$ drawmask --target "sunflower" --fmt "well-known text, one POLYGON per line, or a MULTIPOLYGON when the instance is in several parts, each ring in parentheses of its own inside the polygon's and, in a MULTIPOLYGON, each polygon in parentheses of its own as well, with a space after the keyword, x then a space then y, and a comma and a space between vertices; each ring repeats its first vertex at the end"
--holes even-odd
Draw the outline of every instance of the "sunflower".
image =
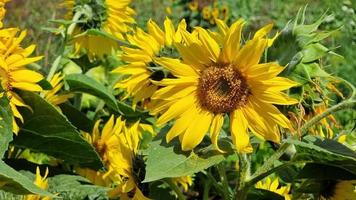
POLYGON ((322 195, 321 199, 324 200, 352 200, 356 199, 356 180, 349 180, 337 181, 334 180, 330 181, 324 181, 325 188, 321 195, 322 195))
POLYGON ((148 32, 147 33, 138 27, 134 34, 127 36, 129 43, 136 47, 121 47, 123 52, 120 58, 128 64, 119 67, 112 71, 113 73, 117 73, 129 76, 115 85, 115 88, 121 88, 127 91, 128 96, 133 96, 133 102, 134 106, 138 102, 149 98, 156 91, 158 87, 152 83, 152 80, 157 81, 161 80, 165 75, 162 69, 156 64, 155 59, 168 53, 174 52, 173 45, 172 47, 173 42, 181 42, 181 37, 180 32, 186 28, 186 24, 184 20, 181 21, 176 31, 172 22, 170 19, 166 18, 164 22, 164 32, 154 21, 150 20, 147 23, 148 32))
POLYGON ((278 178, 277 178, 272 181, 271 178, 267 177, 265 181, 260 181, 256 183, 255 187, 261 189, 268 190, 270 191, 278 194, 284 196, 285 200, 291 200, 291 196, 289 193, 290 189, 290 185, 286 186, 279 186, 279 182, 278 178))
POLYGON ((58 94, 58 92, 62 89, 64 85, 63 80, 63 75, 62 77, 61 73, 57 73, 51 78, 50 82, 52 89, 48 91, 44 91, 43 93, 44 99, 53 105, 55 105, 56 106, 68 101, 68 99, 73 97, 75 95, 70 93, 66 94, 58 94))
POLYGON ((227 115, 229 117, 232 140, 238 152, 251 152, 252 148, 249 141, 248 129, 259 138, 279 143, 280 137, 278 125, 284 128, 291 128, 289 120, 272 104, 287 105, 298 103, 295 99, 291 99, 282 91, 297 85, 294 81, 281 77, 276 77, 284 68, 273 62, 269 63, 259 63, 261 55, 267 47, 271 45, 274 39, 269 39, 265 37, 270 31, 273 25, 268 25, 257 31, 252 39, 248 41, 241 48, 241 32, 245 21, 241 20, 237 21, 229 28, 222 20, 216 20, 221 32, 211 35, 204 28, 196 27, 196 33, 191 34, 186 31, 182 31, 184 43, 175 43, 183 61, 170 58, 157 58, 156 61, 172 73, 176 78, 166 78, 157 83, 163 87, 155 92, 151 99, 161 100, 160 104, 156 104, 151 114, 164 113, 157 119, 157 125, 161 126, 173 119, 177 119, 167 134, 166 141, 168 142, 178 135, 181 141, 183 150, 191 150, 201 142, 208 130, 213 144, 218 151, 218 137, 227 115))
POLYGON ((5 4, 11 0, 0 0, 0 28, 4 27, 3 26, 3 25, 2 21, 5 16, 6 13, 5 4))
MULTIPOLYGON (((42 178, 39 167, 37 167, 36 170, 36 175, 34 183, 35 185, 44 190, 46 190, 48 187, 48 182, 47 177, 49 172, 47 167, 45 173, 45 174, 42 178)), ((25 197, 24 195, 24 200, 50 200, 53 198, 47 197, 42 197, 39 195, 26 195, 25 197)))
POLYGON ((76 21, 80 20, 75 27, 69 27, 69 34, 73 35, 72 42, 74 45, 74 51, 77 55, 81 50, 85 50, 87 52, 90 59, 94 59, 97 57, 101 58, 106 54, 111 54, 112 51, 118 47, 115 39, 124 40, 124 34, 131 30, 130 24, 131 25, 135 23, 133 16, 135 15, 135 11, 129 7, 131 0, 91 0, 87 1, 81 0, 73 1, 75 0, 64 0, 63 4, 67 9, 67 18, 76 21), (96 29, 105 32, 108 36, 87 32, 92 29, 96 29))
POLYGON ((91 143, 99 154, 103 161, 107 171, 96 171, 84 168, 77 168, 76 171, 79 175, 84 176, 94 184, 109 187, 115 187, 108 193, 112 197, 119 197, 122 199, 128 198, 137 199, 146 199, 140 189, 139 185, 142 175, 138 175, 144 166, 142 158, 138 155, 139 143, 142 136, 141 134, 146 131, 152 134, 154 133, 152 125, 145 124, 138 122, 130 124, 123 120, 120 117, 115 120, 112 115, 101 131, 99 130, 100 120, 96 122, 92 134, 85 133, 84 136, 89 143, 91 143))
POLYGON ((10 105, 14 116, 13 121, 13 132, 17 135, 19 128, 14 118, 16 118, 23 122, 23 118, 17 109, 17 107, 28 107, 23 101, 13 90, 15 89, 27 91, 31 91, 35 92, 42 91, 42 89, 38 84, 44 77, 40 73, 30 70, 25 66, 29 64, 39 60, 43 57, 40 56, 36 57, 29 57, 35 49, 35 45, 31 45, 26 48, 22 48, 20 44, 26 35, 26 31, 22 31, 18 37, 16 36, 19 30, 15 28, 5 29, 0 30, 0 75, 1 87, 5 91, 7 95, 10 100, 10 105))

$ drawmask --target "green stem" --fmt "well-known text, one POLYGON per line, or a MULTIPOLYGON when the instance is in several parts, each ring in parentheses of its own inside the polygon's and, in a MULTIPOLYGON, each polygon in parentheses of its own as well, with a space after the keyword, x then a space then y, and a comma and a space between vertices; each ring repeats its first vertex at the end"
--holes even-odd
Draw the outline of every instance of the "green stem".
MULTIPOLYGON (((261 167, 259 167, 255 173, 250 177, 249 182, 257 177, 258 177, 267 172, 271 170, 271 168, 273 168, 275 161, 279 159, 287 150, 291 145, 290 143, 283 143, 277 151, 265 162, 264 163, 261 167)), ((246 184, 250 186, 252 185, 250 184, 246 184)))
POLYGON ((179 200, 186 200, 185 196, 184 195, 178 186, 175 184, 174 183, 171 178, 168 178, 164 179, 164 180, 176 194, 179 200))
POLYGON ((239 200, 243 200, 247 199, 247 193, 249 188, 247 187, 246 186, 246 180, 249 178, 250 174, 250 162, 246 154, 238 154, 239 158, 239 180, 236 186, 236 188, 235 199, 239 200))
POLYGON ((217 166, 218 172, 220 176, 221 182, 223 186, 225 193, 230 193, 231 190, 229 184, 228 185, 228 180, 226 175, 225 166, 222 164, 218 164, 217 166))
POLYGON ((216 180, 211 173, 209 169, 207 172, 207 176, 213 185, 216 190, 217 190, 219 194, 221 194, 224 200, 227 200, 229 196, 228 195, 228 194, 224 189, 216 180))
POLYGON ((209 198, 209 194, 211 186, 211 184, 210 180, 207 180, 203 179, 205 180, 204 183, 203 199, 204 200, 208 200, 209 198))

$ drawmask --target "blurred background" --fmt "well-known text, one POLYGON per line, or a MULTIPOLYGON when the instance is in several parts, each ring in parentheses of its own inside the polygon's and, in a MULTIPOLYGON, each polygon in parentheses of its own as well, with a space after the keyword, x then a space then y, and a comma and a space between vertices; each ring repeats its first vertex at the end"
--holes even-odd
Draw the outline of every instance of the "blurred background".
MULTIPOLYGON (((283 29, 286 24, 295 17, 299 9, 308 6, 306 13, 306 23, 315 22, 325 11, 329 16, 326 21, 321 27, 322 30, 331 30, 340 28, 326 41, 328 46, 337 53, 345 57, 344 59, 336 58, 329 61, 326 67, 329 73, 336 74, 348 80, 356 86, 356 18, 355 11, 356 2, 353 0, 259 0, 218 0, 218 5, 225 21, 231 22, 241 17, 248 21, 248 28, 253 30, 267 23, 273 22, 277 31, 283 29)), ((36 43, 38 47, 36 53, 45 57, 40 64, 46 69, 53 61, 57 48, 56 37, 50 33, 41 28, 55 26, 47 21, 51 19, 59 19, 63 17, 64 11, 61 7, 62 0, 38 0, 34 1, 26 0, 12 0, 7 4, 8 13, 5 19, 5 25, 8 27, 18 27, 28 30, 27 43, 36 43)), ((137 22, 139 26, 144 28, 148 19, 152 18, 162 24, 165 16, 169 16, 177 22, 182 18, 193 14, 192 10, 196 9, 207 15, 214 15, 214 11, 202 10, 202 6, 211 2, 214 0, 196 0, 201 4, 197 7, 193 4, 189 4, 189 0, 133 0, 133 7, 137 13, 137 22)), ((190 16, 193 20, 188 23, 191 25, 197 25, 215 27, 207 20, 206 22, 194 21, 194 16, 190 16)))

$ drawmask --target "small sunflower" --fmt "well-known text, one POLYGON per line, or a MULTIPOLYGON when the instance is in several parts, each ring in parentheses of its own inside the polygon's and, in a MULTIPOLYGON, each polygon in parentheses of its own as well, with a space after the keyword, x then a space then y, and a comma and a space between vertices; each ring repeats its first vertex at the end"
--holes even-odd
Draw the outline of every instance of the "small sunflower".
POLYGON ((16 118, 23 122, 23 119, 20 113, 18 112, 17 107, 27 107, 23 101, 13 90, 16 89, 20 90, 38 92, 43 90, 38 84, 44 77, 40 73, 30 70, 25 66, 29 64, 37 61, 41 59, 41 56, 35 57, 29 57, 35 49, 35 45, 31 45, 26 48, 22 48, 20 44, 26 35, 26 31, 22 31, 17 38, 18 29, 12 28, 10 29, 4 29, 0 30, 0 76, 1 86, 5 91, 10 101, 10 105, 14 116, 13 121, 13 132, 17 135, 19 128, 14 118, 16 118))
POLYGON ((135 23, 133 16, 135 15, 135 11, 129 7, 131 0, 91 0, 87 1, 81 0, 73 1, 75 0, 64 0, 63 5, 68 9, 67 18, 75 20, 85 21, 77 23, 74 29, 69 31, 73 35, 72 42, 74 45, 74 50, 76 54, 84 49, 88 54, 91 59, 95 59, 97 57, 101 58, 106 54, 111 54, 112 51, 118 47, 116 40, 101 35, 88 33, 87 31, 91 29, 97 29, 103 31, 112 37, 118 39, 123 40, 126 33, 131 30, 131 25, 135 23))
POLYGON ((164 22, 164 31, 152 20, 148 21, 147 25, 148 33, 139 28, 135 32, 135 34, 127 36, 129 43, 136 47, 122 47, 123 53, 120 58, 128 64, 119 67, 112 71, 113 73, 117 73, 129 76, 115 85, 115 88, 121 88, 126 90, 128 95, 133 96, 133 103, 134 105, 139 102, 149 98, 156 91, 158 87, 152 83, 152 80, 159 81, 165 77, 163 70, 157 65, 155 58, 163 56, 167 53, 175 52, 172 46, 173 42, 180 42, 182 38, 180 34, 181 30, 186 30, 186 24, 184 20, 181 21, 176 31, 172 22, 170 19, 166 18, 164 22))
POLYGON ((199 6, 199 4, 197 0, 195 0, 188 3, 188 8, 192 11, 197 11, 199 6))
POLYGON ((268 25, 257 31, 252 39, 248 41, 241 48, 241 34, 244 21, 240 19, 229 28, 223 21, 217 20, 221 33, 216 33, 213 38, 204 28, 196 27, 196 34, 191 34, 186 31, 182 31, 184 42, 175 44, 183 60, 168 58, 157 58, 156 61, 172 73, 176 78, 167 78, 157 82, 162 88, 156 91, 152 98, 162 101, 152 110, 152 114, 163 113, 158 119, 157 125, 161 126, 171 120, 176 119, 174 124, 166 135, 167 142, 178 136, 181 141, 183 150, 191 150, 200 143, 207 132, 209 132, 213 145, 218 149, 218 138, 226 117, 229 116, 232 140, 237 150, 241 152, 251 152, 252 148, 250 144, 248 130, 254 133, 257 137, 278 143, 280 142, 280 136, 278 125, 284 128, 291 128, 289 120, 272 104, 287 105, 298 103, 295 99, 289 98, 283 91, 297 85, 296 83, 286 78, 276 76, 285 69, 276 63, 260 63, 260 58, 265 49, 272 44, 273 40, 265 37, 272 30, 272 25, 268 25))
POLYGON ((75 95, 70 93, 68 94, 58 94, 58 92, 62 89, 64 85, 63 80, 64 77, 60 74, 62 73, 57 73, 51 78, 50 82, 52 89, 48 91, 44 91, 43 93, 44 99, 53 105, 55 105, 56 106, 68 101, 68 99, 73 97, 75 95))
POLYGON ((108 193, 112 197, 119 197, 122 199, 146 199, 140 189, 140 181, 143 177, 140 173, 145 164, 142 159, 138 154, 140 140, 142 136, 141 134, 146 131, 153 134, 153 127, 150 125, 137 122, 133 124, 130 124, 121 119, 120 117, 115 120, 113 116, 111 116, 108 122, 104 126, 101 132, 101 134, 99 129, 100 121, 97 121, 94 127, 92 135, 85 133, 84 136, 88 142, 92 144, 102 159, 107 170, 108 171, 96 171, 89 169, 81 168, 77 168, 76 171, 80 175, 85 177, 94 184, 109 187, 116 186, 108 193))
POLYGON ((265 181, 260 181, 256 183, 255 187, 261 189, 268 190, 272 192, 276 193, 282 196, 284 196, 285 200, 291 200, 291 195, 289 194, 290 190, 290 185, 286 186, 280 186, 278 178, 277 178, 272 181, 271 178, 267 177, 265 181))
POLYGON ((145 174, 144 167, 145 169, 145 164, 142 156, 138 154, 139 146, 143 131, 147 131, 153 134, 153 130, 152 126, 136 122, 135 124, 129 125, 124 126, 123 131, 118 134, 119 141, 118 150, 115 154, 112 154, 112 158, 113 162, 110 168, 113 171, 117 174, 116 178, 118 179, 120 183, 115 189, 111 191, 111 196, 118 196, 123 199, 148 200, 144 195, 144 193, 148 188, 147 184, 142 184, 141 182, 144 178, 145 174))
MULTIPOLYGON (((37 167, 36 170, 36 175, 34 183, 35 185, 44 190, 46 190, 48 187, 48 182, 47 177, 49 172, 47 167, 45 173, 45 174, 42 178, 39 167, 37 167)), ((53 198, 47 197, 42 197, 39 195, 26 195, 23 200, 50 200, 53 198)))

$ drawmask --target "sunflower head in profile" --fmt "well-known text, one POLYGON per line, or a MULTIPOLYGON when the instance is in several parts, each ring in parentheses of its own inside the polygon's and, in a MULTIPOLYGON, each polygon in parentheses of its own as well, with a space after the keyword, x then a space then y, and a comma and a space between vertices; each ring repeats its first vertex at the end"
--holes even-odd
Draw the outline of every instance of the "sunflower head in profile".
POLYGON ((16 135, 19 131, 19 127, 15 119, 16 118, 23 122, 23 118, 17 108, 20 107, 25 107, 29 108, 23 101, 20 96, 15 93, 15 89, 19 90, 37 92, 42 91, 42 87, 38 84, 44 77, 39 73, 29 69, 26 66, 41 59, 41 56, 35 57, 29 57, 35 49, 35 45, 31 45, 26 48, 22 48, 20 44, 26 36, 26 31, 23 31, 18 35, 19 30, 15 28, 11 28, 9 29, 4 29, 0 30, 0 75, 1 87, 5 92, 10 101, 10 106, 12 110, 13 114, 13 131, 16 135))
POLYGON ((152 20, 147 21, 148 32, 144 32, 141 28, 137 28, 134 34, 127 36, 129 43, 134 47, 121 47, 123 52, 120 58, 127 63, 126 65, 117 67, 113 72, 127 76, 124 79, 119 81, 114 87, 124 89, 127 93, 126 97, 133 96, 133 104, 143 101, 151 97, 158 87, 151 82, 154 81, 161 81, 166 75, 162 67, 156 62, 156 58, 171 54, 177 51, 173 47, 173 42, 180 42, 182 39, 180 32, 186 29, 186 24, 184 20, 181 21, 176 30, 171 20, 166 18, 164 22, 164 31, 152 20))
POLYGON ((141 123, 138 121, 132 124, 126 122, 122 129, 120 133, 117 134, 118 140, 117 151, 111 153, 111 158, 112 162, 108 170, 113 171, 114 177, 114 181, 118 184, 113 190, 109 192, 109 197, 120 197, 120 199, 129 199, 146 200, 145 194, 148 193, 148 187, 147 183, 142 183, 145 176, 145 164, 143 156, 138 153, 143 132, 147 132, 154 135, 153 127, 150 125, 141 123))
POLYGON ((87 52, 90 59, 101 58, 105 55, 110 55, 114 49, 118 47, 115 39, 124 40, 124 34, 131 30, 131 25, 135 23, 135 21, 133 17, 135 14, 134 10, 129 7, 131 0, 64 0, 63 4, 67 9, 67 18, 74 21, 80 21, 68 28, 68 33, 72 35, 72 42, 74 46, 74 50, 77 55, 81 50, 85 50, 87 52), (92 33, 93 30, 98 30, 104 32, 104 34, 92 33))
POLYGON ((232 141, 239 152, 251 152, 252 148, 249 141, 249 130, 260 138, 279 143, 280 139, 279 127, 290 128, 290 121, 272 104, 287 105, 298 103, 295 99, 289 98, 283 91, 297 85, 296 83, 286 78, 276 76, 285 69, 274 62, 268 63, 260 63, 260 59, 265 49, 272 44, 274 38, 268 40, 267 36, 273 25, 267 25, 256 32, 252 39, 245 42, 242 47, 241 42, 241 36, 242 28, 245 22, 240 19, 229 27, 222 20, 216 20, 220 33, 210 33, 204 29, 199 27, 192 34, 186 31, 182 31, 184 42, 175 44, 183 60, 169 58, 159 58, 155 60, 173 74, 174 78, 166 78, 157 83, 162 87, 151 97, 162 101, 152 110, 152 114, 163 113, 158 119, 157 124, 162 125, 173 119, 177 120, 166 135, 167 142, 178 136, 181 141, 183 150, 190 150, 197 146, 203 139, 206 133, 209 132, 213 145, 218 149, 218 138, 225 120, 229 118, 232 141))

